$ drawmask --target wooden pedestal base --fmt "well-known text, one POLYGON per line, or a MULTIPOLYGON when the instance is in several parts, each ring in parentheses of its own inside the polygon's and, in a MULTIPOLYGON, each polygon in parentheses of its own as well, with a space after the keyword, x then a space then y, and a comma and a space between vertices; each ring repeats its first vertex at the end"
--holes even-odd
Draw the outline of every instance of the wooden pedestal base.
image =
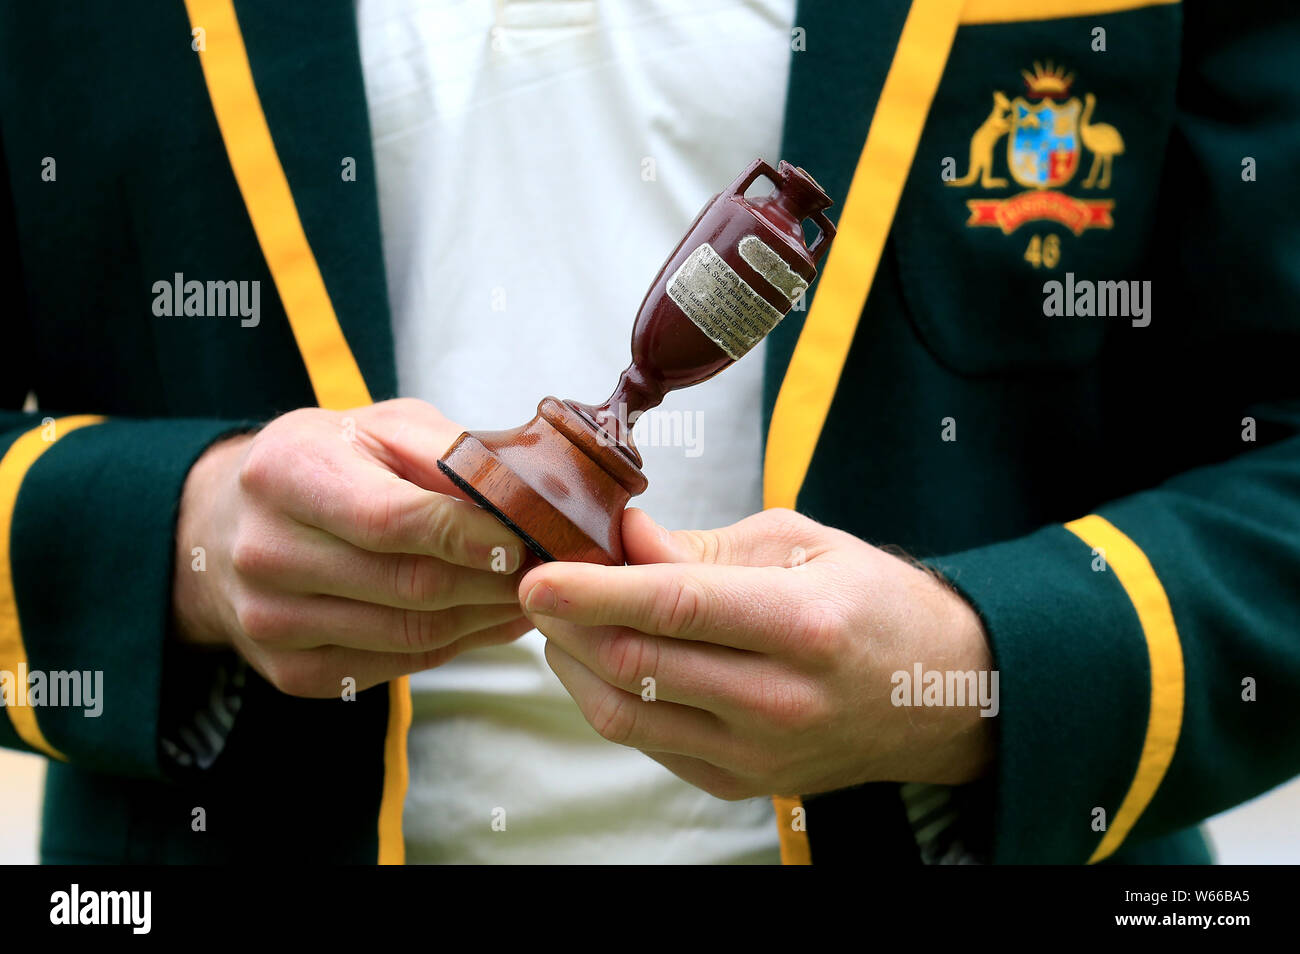
POLYGON ((548 396, 539 404, 537 415, 525 426, 504 431, 463 433, 439 461, 439 468, 464 492, 499 518, 544 561, 563 560, 622 566, 625 560, 621 539, 621 517, 630 498, 643 492, 648 484, 636 463, 585 416, 569 404, 548 396))

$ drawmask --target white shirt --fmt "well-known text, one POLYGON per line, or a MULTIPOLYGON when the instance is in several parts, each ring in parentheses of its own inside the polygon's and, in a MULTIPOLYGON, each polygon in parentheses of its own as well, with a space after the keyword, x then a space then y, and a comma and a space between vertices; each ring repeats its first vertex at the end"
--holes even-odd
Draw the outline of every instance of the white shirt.
MULTIPOLYGON (((632 322, 651 280, 702 205, 757 156, 777 161, 789 64, 792 0, 360 0, 358 24, 373 138, 400 391, 429 401, 466 428, 499 429, 523 424, 546 394, 595 404, 607 398, 627 363, 632 322)), ((412 777, 403 819, 408 857, 413 862, 725 862, 778 860, 777 833, 770 801, 723 802, 693 788, 639 752, 606 742, 590 728, 543 658, 544 637, 533 631, 514 644, 475 651, 412 679, 415 715, 408 743, 412 777)), ((761 509, 760 403, 763 362, 761 347, 711 381, 674 394, 637 424, 635 435, 651 488, 634 502, 670 528, 723 526, 761 509)))

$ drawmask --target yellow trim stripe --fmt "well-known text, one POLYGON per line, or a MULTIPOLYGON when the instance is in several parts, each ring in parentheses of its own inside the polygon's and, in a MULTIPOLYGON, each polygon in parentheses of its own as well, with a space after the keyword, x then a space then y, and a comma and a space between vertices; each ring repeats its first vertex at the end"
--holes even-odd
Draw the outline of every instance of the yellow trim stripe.
POLYGON ((405 861, 404 839, 402 827, 404 802, 409 782, 407 744, 413 708, 408 675, 389 682, 389 706, 384 755, 385 765, 385 777, 379 816, 379 848, 378 863, 382 865, 403 865, 405 861))
POLYGON ((961 16, 961 24, 966 25, 1036 21, 1093 15, 1103 15, 1125 12, 1154 6, 1173 5, 1182 0, 969 0, 964 5, 961 16))
MULTIPOLYGON (((39 458, 60 439, 75 430, 102 422, 102 416, 82 415, 61 418, 26 432, 16 439, 0 461, 0 671, 17 674, 20 667, 26 668, 28 658, 22 634, 13 579, 10 547, 14 511, 24 478, 39 458)), ((66 762, 66 756, 50 744, 39 727, 34 708, 24 705, 4 708, 18 735, 29 747, 66 762)))
POLYGON ((1064 525, 1090 547, 1104 552, 1106 562, 1124 588, 1136 612, 1146 640, 1151 670, 1151 700, 1145 739, 1133 781, 1089 862, 1094 863, 1112 855, 1121 845, 1155 795, 1172 760, 1180 736, 1184 699, 1184 668, 1180 640, 1167 595, 1146 555, 1131 539, 1103 517, 1092 514, 1064 525))
POLYGON ((764 465, 764 506, 794 508, 832 401, 860 315, 866 301, 923 128, 955 35, 962 0, 914 0, 903 28, 844 206, 818 288, 774 406, 764 465))
MULTIPOLYGON (((904 25, 837 226, 838 235, 829 253, 818 289, 774 405, 764 464, 764 506, 794 508, 838 385, 852 339, 876 273, 893 218, 956 33, 962 0, 914 0, 904 25)), ((783 864, 811 864, 811 851, 807 833, 791 830, 792 810, 803 805, 797 798, 774 798, 783 864)))
POLYGON ((321 408, 346 409, 371 403, 369 392, 339 324, 315 258, 307 240, 288 183, 277 154, 254 82, 232 0, 185 0, 193 29, 204 29, 206 48, 198 54, 215 114, 236 179, 321 408))
MULTIPOLYGON (((320 407, 338 410, 367 405, 373 402, 358 365, 344 335, 303 228, 258 96, 232 0, 185 0, 192 29, 204 29, 206 49, 198 54, 209 94, 234 175, 280 297, 320 407)), ((383 864, 403 864, 402 812, 408 781, 406 742, 412 708, 408 678, 402 677, 389 683, 389 709, 384 751, 384 777, 378 822, 378 861, 383 864)))
POLYGON ((781 863, 785 865, 811 865, 810 842, 806 831, 797 831, 792 827, 796 810, 803 810, 802 798, 773 796, 772 800, 775 812, 780 845, 781 863))

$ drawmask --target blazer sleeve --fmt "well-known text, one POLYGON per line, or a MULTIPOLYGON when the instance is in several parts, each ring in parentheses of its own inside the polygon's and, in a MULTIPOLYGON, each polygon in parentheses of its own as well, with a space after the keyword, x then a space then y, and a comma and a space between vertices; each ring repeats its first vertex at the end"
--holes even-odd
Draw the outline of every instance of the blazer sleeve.
POLYGON ((0 413, 0 681, 9 679, 0 723, 0 744, 39 752, 107 773, 150 776, 163 774, 159 753, 164 669, 179 651, 169 636, 177 506, 190 465, 213 442, 240 427, 222 420, 107 420, 89 415, 0 413), (38 697, 34 680, 44 680, 44 695, 38 697), (26 682, 32 695, 20 698, 26 682))

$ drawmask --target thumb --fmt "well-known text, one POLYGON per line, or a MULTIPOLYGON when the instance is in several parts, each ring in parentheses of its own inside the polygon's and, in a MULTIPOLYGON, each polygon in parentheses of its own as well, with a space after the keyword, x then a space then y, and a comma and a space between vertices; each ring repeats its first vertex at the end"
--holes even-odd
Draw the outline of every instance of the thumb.
POLYGON ((789 567, 805 563, 830 547, 823 538, 828 528, 789 510, 769 510, 755 514, 727 527, 711 530, 667 531, 639 508, 630 508, 624 512, 622 527, 624 551, 630 564, 697 562, 755 567, 776 566, 789 567))

